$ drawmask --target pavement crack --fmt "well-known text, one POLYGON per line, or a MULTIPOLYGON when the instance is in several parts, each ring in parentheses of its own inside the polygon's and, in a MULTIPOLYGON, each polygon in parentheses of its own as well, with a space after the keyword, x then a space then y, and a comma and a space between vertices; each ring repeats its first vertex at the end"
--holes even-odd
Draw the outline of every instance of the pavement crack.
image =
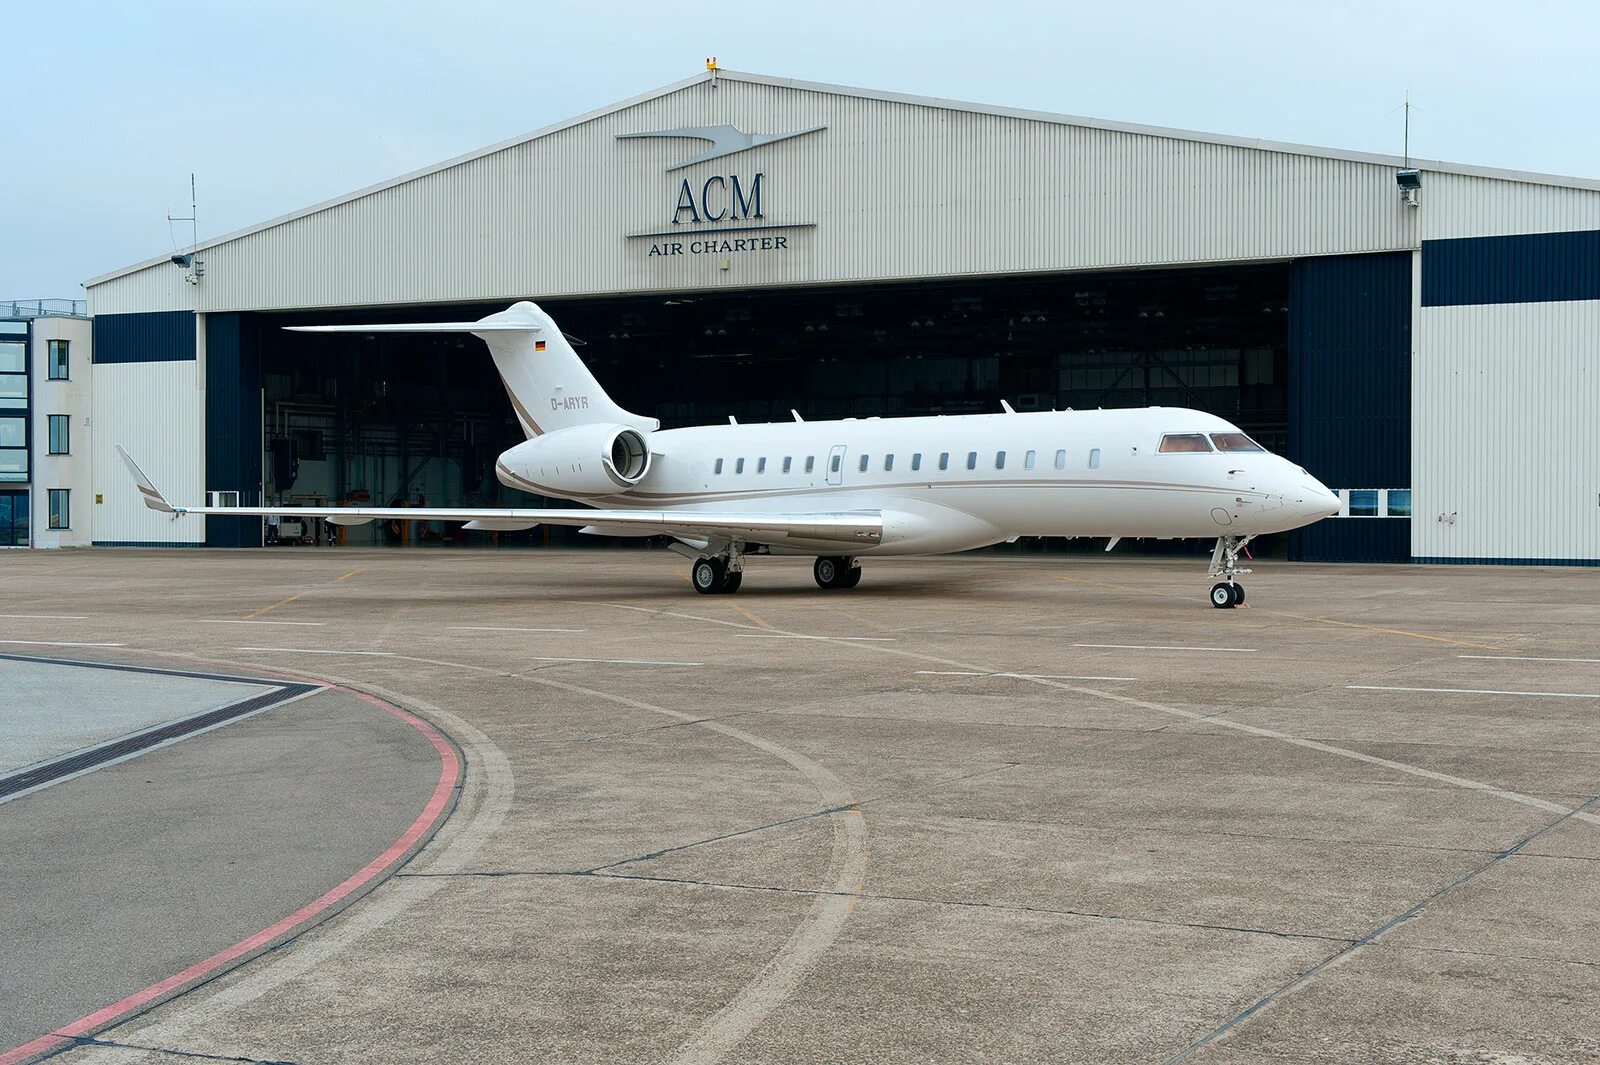
POLYGON ((223 1055, 183 1050, 172 1047, 145 1045, 86 1036, 75 1037, 73 1046, 91 1046, 152 1052, 199 1060, 245 1063, 249 1065, 298 1065, 294 1061, 287 1059, 264 1059, 246 1056, 223 1055))

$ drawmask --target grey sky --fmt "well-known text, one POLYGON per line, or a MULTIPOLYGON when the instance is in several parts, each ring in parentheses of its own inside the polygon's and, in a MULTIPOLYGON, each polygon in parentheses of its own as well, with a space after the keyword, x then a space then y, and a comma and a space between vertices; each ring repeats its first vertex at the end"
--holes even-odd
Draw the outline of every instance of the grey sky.
POLYGON ((944 3, 940 2, 522 3, 44 3, 36 1, 3 14, 9 47, 0 68, 6 147, 1 179, 0 298, 82 297, 82 280, 187 243, 187 225, 168 227, 166 212, 187 213, 189 171, 199 174, 201 238, 231 231, 686 77, 714 53, 725 67, 803 79, 1225 133, 1375 151, 1399 151, 1402 93, 1414 96, 1413 153, 1424 157, 1592 177, 1600 175, 1600 7, 1589 3, 1359 2, 944 3))

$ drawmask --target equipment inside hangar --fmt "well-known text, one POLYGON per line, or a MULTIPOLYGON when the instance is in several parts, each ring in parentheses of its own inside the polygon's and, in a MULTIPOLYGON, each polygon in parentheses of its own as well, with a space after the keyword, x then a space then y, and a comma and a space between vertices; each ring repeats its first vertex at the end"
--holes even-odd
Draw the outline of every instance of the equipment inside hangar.
MULTIPOLYGON (((998 412, 1004 399, 1018 411, 1155 405, 1199 408, 1226 417, 1281 454, 1288 448, 1290 265, 1280 263, 1218 268, 679 294, 543 302, 602 384, 623 407, 660 418, 665 428, 707 423, 788 420, 793 409, 806 419, 998 412)), ((313 334, 284 331, 283 325, 470 320, 501 310, 503 305, 475 304, 241 316, 240 333, 258 346, 259 364, 264 494, 272 502, 527 506, 540 503, 494 479, 494 457, 522 437, 483 343, 469 335, 313 334)), ((352 543, 467 536, 444 526, 387 524, 347 530, 352 543)), ((579 540, 573 531, 543 528, 496 538, 505 543, 579 540)))

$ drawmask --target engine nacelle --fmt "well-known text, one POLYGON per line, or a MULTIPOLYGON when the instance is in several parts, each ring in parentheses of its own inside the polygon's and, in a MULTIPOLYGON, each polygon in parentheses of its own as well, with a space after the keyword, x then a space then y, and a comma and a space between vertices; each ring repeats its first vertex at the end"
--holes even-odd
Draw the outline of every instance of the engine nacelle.
POLYGON ((614 495, 636 486, 647 474, 651 459, 648 433, 623 425, 602 423, 570 427, 529 439, 501 454, 496 471, 501 484, 560 499, 614 495))

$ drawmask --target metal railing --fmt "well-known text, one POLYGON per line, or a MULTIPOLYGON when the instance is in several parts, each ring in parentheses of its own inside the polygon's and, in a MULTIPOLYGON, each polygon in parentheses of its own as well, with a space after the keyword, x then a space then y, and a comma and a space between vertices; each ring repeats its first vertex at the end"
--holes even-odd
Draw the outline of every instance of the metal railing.
POLYGON ((87 317, 87 301, 68 299, 37 299, 25 300, 0 301, 0 319, 22 319, 42 317, 87 317))

